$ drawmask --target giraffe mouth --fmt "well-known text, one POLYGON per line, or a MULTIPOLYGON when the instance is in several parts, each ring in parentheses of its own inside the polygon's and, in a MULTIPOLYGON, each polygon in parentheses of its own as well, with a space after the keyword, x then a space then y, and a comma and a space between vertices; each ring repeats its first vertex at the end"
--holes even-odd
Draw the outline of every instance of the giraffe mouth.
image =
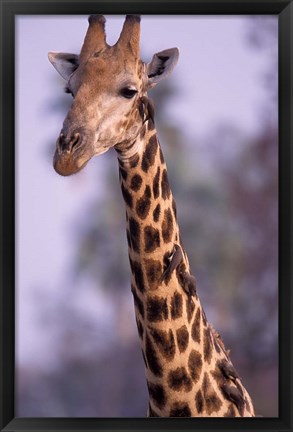
POLYGON ((61 131, 56 143, 56 148, 55 153, 53 159, 53 164, 55 171, 59 174, 63 176, 68 176, 76 173, 85 167, 87 163, 93 155, 93 151, 91 151, 91 146, 85 146, 83 137, 79 132, 75 132, 69 137, 61 131))

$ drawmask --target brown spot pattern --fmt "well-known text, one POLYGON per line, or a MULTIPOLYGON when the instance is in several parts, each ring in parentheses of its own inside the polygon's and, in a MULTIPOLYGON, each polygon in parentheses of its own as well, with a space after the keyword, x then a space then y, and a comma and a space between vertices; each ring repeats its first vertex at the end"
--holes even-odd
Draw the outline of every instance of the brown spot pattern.
POLYGON ((153 212, 153 218, 154 222, 158 222, 160 217, 161 208, 160 204, 157 204, 157 205, 153 212))
POLYGON ((179 350, 181 353, 185 351, 188 345, 189 339, 189 334, 186 325, 183 325, 183 326, 176 330, 177 343, 179 350))
POLYGON ((201 328, 200 325, 200 321, 201 315, 200 308, 198 308, 191 328, 191 334, 192 338, 195 342, 200 343, 200 332, 201 328))
POLYGON ((200 389, 196 394, 195 399, 195 403, 197 412, 200 414, 203 412, 203 405, 204 403, 202 393, 200 389))
POLYGON ((165 200, 169 198, 171 193, 169 183, 166 169, 164 169, 162 175, 161 184, 162 198, 165 200))
POLYGON ((131 180, 130 187, 132 190, 136 192, 140 190, 142 183, 142 177, 138 174, 134 174, 134 175, 131 180))
POLYGON ((157 170, 156 174, 153 181, 153 194, 155 199, 157 199, 159 197, 160 189, 160 167, 158 167, 157 170))
POLYGON ((159 408, 162 409, 166 403, 166 396, 165 391, 162 385, 156 384, 149 382, 148 383, 148 387, 150 398, 154 404, 155 405, 159 408))
POLYGON ((188 404, 182 402, 178 402, 174 404, 173 404, 172 408, 170 411, 170 417, 191 417, 191 411, 188 405, 188 404))
POLYGON ((137 309, 142 317, 143 319, 144 317, 144 305, 143 303, 137 294, 137 293, 133 285, 132 284, 131 289, 134 299, 134 303, 137 309))
POLYGON ((184 367, 179 367, 174 370, 169 372, 168 377, 168 383, 169 387, 175 391, 182 391, 189 392, 192 388, 192 383, 190 377, 189 377, 187 372, 184 367))
POLYGON ((197 382, 199 379, 201 374, 203 362, 202 361, 201 355, 198 351, 194 350, 192 350, 189 356, 188 361, 188 367, 190 375, 194 382, 197 382))
POLYGON ((146 253, 150 253, 157 249, 160 245, 160 233, 158 229, 154 228, 151 226, 146 226, 144 229, 145 250, 146 253))
POLYGON ((204 376, 202 388, 203 388, 203 393, 206 409, 207 414, 210 415, 211 413, 219 411, 222 405, 222 403, 218 396, 213 388, 207 373, 205 373, 204 376))
POLYGON ((158 144, 156 135, 153 135, 150 139, 148 144, 146 146, 145 151, 142 158, 141 167, 143 171, 147 173, 149 169, 149 167, 153 165, 155 160, 156 152, 157 154, 158 144))
POLYGON ((144 195, 137 201, 136 207, 136 211, 138 215, 141 219, 145 219, 149 213, 150 208, 151 204, 150 195, 151 195, 150 191, 150 187, 147 185, 145 189, 144 195))
POLYGON ((133 251, 137 252, 139 251, 140 241, 140 227, 138 223, 134 218, 130 218, 129 221, 130 239, 131 246, 133 250, 133 251))
POLYGON ((122 194, 126 205, 127 206, 130 208, 132 208, 133 204, 133 198, 131 194, 125 187, 123 183, 121 185, 122 194))
POLYGON ((144 261, 145 265, 146 276, 149 286, 149 287, 152 291, 158 287, 158 282, 162 273, 162 265, 160 261, 151 259, 147 259, 144 261))
POLYGON ((171 315, 172 319, 176 319, 182 317, 183 307, 182 295, 180 294, 176 291, 173 296, 171 300, 171 315))
POLYGON ((168 319, 168 309, 167 302, 166 298, 162 298, 157 296, 152 296, 154 297, 149 297, 148 296, 146 305, 147 309, 147 318, 149 322, 158 322, 163 321, 168 319))
POLYGON ((176 347, 175 346, 175 341, 173 333, 171 329, 169 329, 168 333, 167 331, 151 329, 151 334, 155 343, 163 357, 169 361, 170 361, 174 358, 175 354, 176 347))
POLYGON ((157 356, 156 352, 150 339, 148 336, 146 336, 145 349, 146 358, 149 369, 153 372, 154 375, 161 377, 163 373, 162 367, 157 356))
POLYGON ((126 182, 127 176, 127 172, 124 168, 120 167, 119 170, 120 174, 124 181, 125 180, 126 182))
POLYGON ((135 155, 133 156, 129 159, 129 163, 131 168, 135 168, 137 165, 139 161, 139 155, 135 155))
POLYGON ((139 335, 140 339, 143 339, 144 330, 143 326, 141 322, 138 318, 136 318, 136 322, 139 335))
POLYGON ((145 288, 144 277, 142 268, 140 263, 136 261, 132 261, 130 258, 130 264, 132 272, 132 273, 134 276, 135 284, 139 291, 144 292, 145 288))
POLYGON ((172 207, 175 219, 177 219, 177 209, 175 200, 173 197, 172 202, 172 207))
POLYGON ((212 341, 209 328, 206 328, 204 331, 204 338, 203 342, 204 344, 203 348, 204 354, 204 360, 210 363, 212 356, 212 341))
POLYGON ((191 319, 192 319, 195 308, 195 305, 192 298, 190 297, 188 297, 186 301, 186 307, 188 323, 190 323, 191 319))
POLYGON ((164 158, 161 148, 160 149, 160 161, 162 165, 164 162, 164 158))
POLYGON ((172 214, 170 209, 166 209, 164 213, 164 218, 162 224, 162 236, 165 243, 167 243, 171 241, 172 240, 173 230, 173 219, 172 214))

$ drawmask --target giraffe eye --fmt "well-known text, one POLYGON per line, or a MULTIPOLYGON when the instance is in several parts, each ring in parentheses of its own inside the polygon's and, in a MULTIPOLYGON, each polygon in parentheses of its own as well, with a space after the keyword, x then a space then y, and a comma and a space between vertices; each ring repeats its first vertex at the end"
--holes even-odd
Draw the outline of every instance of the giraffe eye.
POLYGON ((130 99, 134 97, 137 93, 137 90, 135 88, 129 87, 125 87, 121 89, 120 94, 124 97, 128 99, 130 99))

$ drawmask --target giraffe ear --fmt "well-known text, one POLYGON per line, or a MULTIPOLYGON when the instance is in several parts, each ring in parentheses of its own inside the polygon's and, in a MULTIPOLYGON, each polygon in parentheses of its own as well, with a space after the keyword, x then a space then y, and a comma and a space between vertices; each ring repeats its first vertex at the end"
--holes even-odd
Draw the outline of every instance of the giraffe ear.
POLYGON ((79 64, 79 56, 74 54, 65 53, 53 52, 49 52, 48 55, 49 60, 60 75, 66 80, 67 80, 72 73, 76 70, 79 64))
POLYGON ((177 63, 179 56, 179 52, 178 48, 172 48, 160 52, 155 54, 154 55, 151 62, 147 66, 148 84, 148 88, 154 87, 157 83, 168 76, 172 71, 177 63))

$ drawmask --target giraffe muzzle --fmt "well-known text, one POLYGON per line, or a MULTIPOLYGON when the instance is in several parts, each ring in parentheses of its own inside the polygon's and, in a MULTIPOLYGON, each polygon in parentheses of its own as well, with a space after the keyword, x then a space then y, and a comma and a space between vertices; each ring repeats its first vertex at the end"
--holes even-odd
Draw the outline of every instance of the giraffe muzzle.
POLYGON ((53 163, 55 171, 61 175, 66 176, 73 174, 81 170, 85 165, 92 155, 87 152, 84 147, 85 137, 81 130, 76 130, 70 133, 62 129, 56 143, 56 148, 54 156, 53 163))

